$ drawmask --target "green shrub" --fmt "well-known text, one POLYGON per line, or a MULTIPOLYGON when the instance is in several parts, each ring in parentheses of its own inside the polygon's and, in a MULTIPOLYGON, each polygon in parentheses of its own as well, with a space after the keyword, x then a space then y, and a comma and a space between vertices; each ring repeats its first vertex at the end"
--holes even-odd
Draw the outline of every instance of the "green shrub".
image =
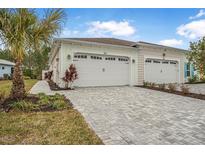
POLYGON ((184 94, 188 94, 189 92, 189 87, 184 85, 183 83, 180 87, 181 90, 184 94))
POLYGON ((55 95, 51 96, 49 96, 49 100, 52 101, 60 100, 64 100, 64 96, 57 93, 55 95))
POLYGON ((169 84, 168 85, 168 89, 172 92, 176 91, 176 85, 172 83, 171 83, 169 84))
POLYGON ((3 74, 3 79, 6 80, 10 80, 11 78, 9 74, 3 74))
POLYGON ((197 81, 198 79, 198 78, 195 74, 193 77, 189 77, 188 80, 189 83, 193 83, 197 81))
POLYGON ((160 84, 158 85, 159 89, 164 90, 166 89, 166 84, 162 83, 164 84, 160 84))
POLYGON ((52 96, 53 95, 50 96, 46 95, 43 93, 39 93, 38 95, 39 99, 38 104, 42 105, 51 104, 52 104, 57 101, 65 101, 64 98, 64 96, 56 93, 56 94, 52 96))
POLYGON ((149 83, 150 82, 143 81, 143 85, 144 87, 148 87, 149 83))
POLYGON ((50 103, 49 96, 47 96, 47 95, 43 93, 39 93, 38 95, 39 99, 38 104, 41 105, 45 105, 50 103))
POLYGON ((149 87, 150 85, 150 88, 152 88, 156 87, 156 84, 153 82, 154 83, 150 83, 149 87))
POLYGON ((68 106, 67 102, 64 101, 66 100, 57 100, 51 103, 51 107, 56 110, 59 110, 66 109, 68 106))
POLYGON ((30 80, 31 78, 32 77, 26 76, 24 76, 24 80, 30 80))
POLYGON ((30 111, 35 110, 39 110, 40 109, 38 105, 31 102, 29 102, 22 100, 24 101, 19 101, 15 102, 12 104, 11 105, 12 109, 19 111, 29 112, 30 111))
POLYGON ((23 71, 23 75, 26 76, 30 77, 32 79, 36 79, 36 75, 34 74, 33 70, 25 68, 23 71))
POLYGON ((28 100, 24 100, 15 102, 14 103, 10 105, 12 109, 18 111, 22 111, 26 112, 33 111, 56 110, 60 110, 67 109, 73 106, 69 104, 63 95, 57 94, 56 94, 52 96, 45 95, 44 93, 40 93, 36 96, 38 96, 39 100, 36 100, 35 103, 33 99, 32 102, 28 100))

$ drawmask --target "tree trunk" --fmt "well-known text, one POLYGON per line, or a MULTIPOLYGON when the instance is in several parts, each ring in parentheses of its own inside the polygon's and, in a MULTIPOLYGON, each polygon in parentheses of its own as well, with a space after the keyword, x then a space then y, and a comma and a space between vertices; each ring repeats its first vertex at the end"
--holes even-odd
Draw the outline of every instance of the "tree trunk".
POLYGON ((13 99, 20 100, 24 98, 26 93, 25 88, 24 80, 23 78, 22 67, 21 69, 22 63, 19 61, 18 60, 15 64, 14 69, 12 81, 13 83, 12 82, 12 87, 10 95, 13 99))
POLYGON ((204 80, 204 68, 202 64, 200 67, 200 71, 199 69, 200 73, 200 80, 204 80))

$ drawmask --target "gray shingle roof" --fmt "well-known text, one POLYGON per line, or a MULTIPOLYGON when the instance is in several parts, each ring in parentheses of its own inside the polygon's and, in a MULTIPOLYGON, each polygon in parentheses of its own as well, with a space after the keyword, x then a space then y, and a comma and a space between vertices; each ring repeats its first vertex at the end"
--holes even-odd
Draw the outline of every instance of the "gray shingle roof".
POLYGON ((139 45, 158 46, 156 47, 169 48, 183 51, 185 51, 183 52, 188 51, 183 49, 172 47, 166 46, 152 43, 141 41, 136 42, 132 41, 125 40, 113 38, 58 38, 55 40, 67 40, 82 41, 86 42, 99 43, 113 45, 117 45, 131 47, 135 47, 139 45))
POLYGON ((131 47, 133 45, 137 43, 135 42, 129 41, 120 39, 112 38, 63 38, 61 39, 67 40, 71 40, 82 41, 89 42, 100 43, 107 44, 116 45, 127 46, 131 47))
POLYGON ((0 60, 0 64, 9 65, 10 66, 14 66, 16 64, 7 60, 1 59, 0 60))

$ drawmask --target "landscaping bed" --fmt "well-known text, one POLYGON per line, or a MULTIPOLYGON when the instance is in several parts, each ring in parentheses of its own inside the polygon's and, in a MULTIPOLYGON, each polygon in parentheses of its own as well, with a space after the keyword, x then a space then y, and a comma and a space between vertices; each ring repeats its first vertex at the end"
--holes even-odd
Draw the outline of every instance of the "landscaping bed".
POLYGON ((160 92, 165 92, 178 95, 194 98, 198 99, 205 100, 205 96, 204 94, 200 94, 189 92, 189 88, 183 84, 182 84, 180 88, 181 88, 181 91, 177 90, 176 85, 174 84, 170 84, 166 85, 169 87, 167 89, 165 84, 158 84, 158 85, 154 83, 144 83, 143 86, 136 86, 139 87, 153 90, 162 91, 160 92))
POLYGON ((195 82, 187 82, 184 84, 205 84, 205 81, 197 81, 195 82))
POLYGON ((72 108, 72 106, 71 102, 62 95, 56 94, 52 96, 49 96, 42 93, 41 93, 37 95, 30 95, 26 96, 23 100, 14 100, 10 98, 5 98, 4 100, 0 100, 0 108, 1 110, 6 112, 13 111, 35 112, 44 111, 55 111, 72 108))
POLYGON ((55 91, 64 90, 74 90, 70 88, 63 88, 59 87, 56 83, 51 80, 47 80, 49 86, 51 90, 55 91))
MULTIPOLYGON (((48 145, 57 144, 73 144, 77 145, 82 144, 103 144, 102 140, 97 136, 93 130, 89 127, 84 118, 77 110, 73 108, 69 100, 62 95, 57 94, 50 96, 41 93, 37 95, 31 95, 29 94, 21 101, 9 99, 9 93, 11 86, 11 81, 0 81, 0 94, 4 93, 5 95, 4 99, 0 103, 1 108, 0 113, 0 144, 50 144, 48 145)), ((31 87, 35 84, 37 80, 27 80, 25 86, 27 93, 31 87)))

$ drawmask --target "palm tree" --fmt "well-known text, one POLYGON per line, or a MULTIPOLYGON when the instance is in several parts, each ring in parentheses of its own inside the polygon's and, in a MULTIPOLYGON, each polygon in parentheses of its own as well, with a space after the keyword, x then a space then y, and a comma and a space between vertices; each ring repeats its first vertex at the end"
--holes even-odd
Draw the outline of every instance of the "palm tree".
POLYGON ((64 11, 61 9, 48 9, 41 18, 37 14, 36 9, 0 9, 0 39, 9 50, 11 54, 15 61, 12 83, 12 87, 10 95, 13 99, 23 99, 25 96, 25 89, 23 76, 22 71, 22 63, 26 54, 31 51, 40 52, 41 47, 43 44, 47 44, 52 41, 52 37, 58 33, 61 27, 64 17, 64 11))

